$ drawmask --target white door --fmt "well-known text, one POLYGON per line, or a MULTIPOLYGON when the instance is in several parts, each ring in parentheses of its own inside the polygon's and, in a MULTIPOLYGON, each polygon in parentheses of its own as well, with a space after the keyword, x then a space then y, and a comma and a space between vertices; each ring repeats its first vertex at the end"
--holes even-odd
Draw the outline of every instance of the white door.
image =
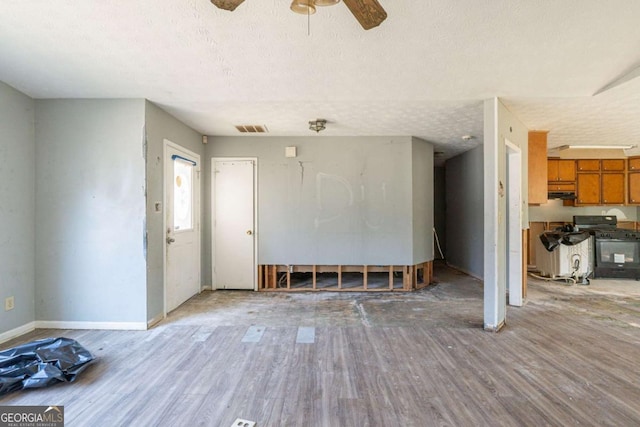
POLYGON ((213 263, 213 279, 214 287, 218 289, 255 289, 255 225, 254 221, 255 193, 254 189, 255 177, 255 160, 241 159, 237 160, 225 159, 212 159, 212 197, 213 263))
POLYGON ((168 141, 165 141, 165 235, 165 312, 170 312, 201 290, 200 267, 200 156, 168 141))

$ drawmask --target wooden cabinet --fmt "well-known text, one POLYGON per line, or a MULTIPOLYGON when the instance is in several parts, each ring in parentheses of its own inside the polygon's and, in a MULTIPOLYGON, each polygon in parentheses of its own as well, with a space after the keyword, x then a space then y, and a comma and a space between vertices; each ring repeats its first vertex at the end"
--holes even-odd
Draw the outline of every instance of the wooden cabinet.
POLYGON ((576 187, 575 183, 549 183, 548 186, 548 192, 575 192, 576 187))
POLYGON ((596 159, 580 159, 576 161, 577 165, 577 168, 578 172, 589 171, 600 171, 600 160, 596 159))
POLYGON ((629 173, 628 180, 628 188, 629 204, 640 204, 640 173, 629 173))
POLYGON ((599 205, 601 192, 600 181, 600 172, 589 172, 587 173, 579 173, 577 176, 577 192, 576 205, 599 205))
POLYGON ((601 162, 601 171, 605 172, 610 171, 618 171, 625 172, 625 159, 602 159, 601 162))
POLYGON ((629 157, 627 160, 628 164, 627 187, 627 203, 631 205, 636 205, 640 204, 640 157, 629 157))
POLYGON ((528 136, 528 204, 543 204, 547 202, 547 136, 547 132, 537 131, 530 131, 528 136))
POLYGON ((640 204, 640 172, 632 173, 630 172, 628 175, 628 204, 640 204))
POLYGON ((549 159, 547 165, 547 178, 548 182, 575 182, 576 178, 576 164, 575 160, 565 159, 549 159))
POLYGON ((627 162, 623 159, 580 159, 576 161, 577 167, 577 194, 576 205, 624 205, 626 201, 626 195, 625 191, 627 178, 626 171, 626 166, 627 162))
POLYGON ((618 221, 617 224, 617 228, 622 229, 631 230, 635 231, 636 229, 636 222, 632 221, 618 221))
POLYGON ((628 170, 629 172, 636 171, 640 171, 640 156, 636 156, 638 157, 629 157, 628 160, 628 170))
POLYGON ((601 204, 612 204, 621 205, 625 203, 625 194, 624 190, 625 186, 625 173, 602 173, 601 178, 601 204))
POLYGON ((539 236, 545 231, 545 222, 530 222, 528 231, 527 235, 528 239, 528 251, 527 262, 529 266, 536 266, 536 247, 538 243, 539 236))

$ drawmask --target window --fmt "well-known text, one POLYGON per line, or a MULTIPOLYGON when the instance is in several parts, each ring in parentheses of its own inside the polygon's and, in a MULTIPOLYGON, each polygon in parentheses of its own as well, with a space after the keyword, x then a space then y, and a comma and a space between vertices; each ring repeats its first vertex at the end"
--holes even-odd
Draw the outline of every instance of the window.
POLYGON ((181 231, 193 229, 193 169, 194 165, 190 162, 185 161, 177 157, 174 162, 174 210, 174 231, 181 231))

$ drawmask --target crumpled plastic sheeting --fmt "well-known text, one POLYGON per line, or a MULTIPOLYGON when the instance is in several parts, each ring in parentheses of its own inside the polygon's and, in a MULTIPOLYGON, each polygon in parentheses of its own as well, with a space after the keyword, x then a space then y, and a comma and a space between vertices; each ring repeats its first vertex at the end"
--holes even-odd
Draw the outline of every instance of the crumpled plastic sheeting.
POLYGON ((561 244, 571 246, 582 242, 590 237, 590 233, 586 231, 578 232, 564 232, 556 231, 554 232, 544 232, 539 237, 543 245, 548 252, 552 252, 557 247, 561 244))
POLYGON ((96 358, 76 341, 68 338, 60 337, 58 338, 50 338, 34 341, 5 350, 0 352, 0 395, 23 389, 45 387, 60 382, 73 382, 77 375, 82 371, 96 358))

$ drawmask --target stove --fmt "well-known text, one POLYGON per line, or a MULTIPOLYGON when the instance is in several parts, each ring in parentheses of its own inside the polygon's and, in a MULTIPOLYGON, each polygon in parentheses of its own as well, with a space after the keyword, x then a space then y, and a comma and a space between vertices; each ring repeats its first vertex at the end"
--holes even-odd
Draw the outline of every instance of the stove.
POLYGON ((594 236, 594 278, 629 278, 640 280, 640 232, 617 228, 617 218, 613 216, 574 216, 574 226, 575 230, 587 231, 594 236))
POLYGON ((615 230, 617 227, 617 217, 615 216, 579 215, 575 215, 573 218, 574 227, 575 231, 586 231, 609 230, 615 230))

